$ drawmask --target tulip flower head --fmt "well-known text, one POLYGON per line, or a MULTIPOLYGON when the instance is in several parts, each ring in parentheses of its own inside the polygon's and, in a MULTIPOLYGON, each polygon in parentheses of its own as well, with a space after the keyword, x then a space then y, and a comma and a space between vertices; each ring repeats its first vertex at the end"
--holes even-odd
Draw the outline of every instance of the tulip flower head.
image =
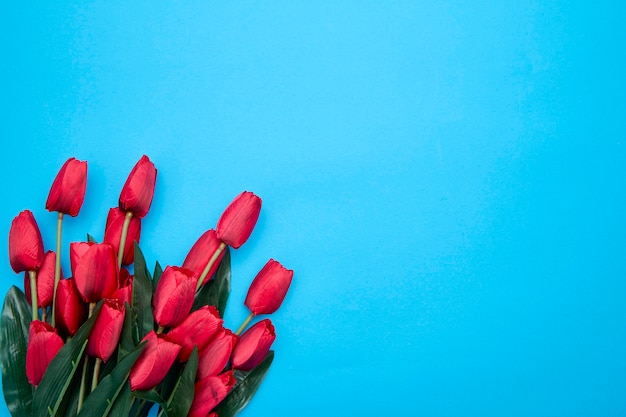
POLYGON ((237 342, 238 337, 228 329, 222 328, 211 340, 205 348, 199 351, 199 361, 196 379, 200 380, 210 376, 215 376, 222 372, 225 368, 229 360, 233 350, 237 342))
MULTIPOLYGON (((122 232, 126 214, 118 208, 116 207, 110 209, 107 217, 104 236, 104 242, 111 244, 114 248, 116 254, 119 249, 122 232)), ((133 263, 134 259, 134 242, 139 242, 141 230, 141 219, 138 217, 132 217, 129 224, 125 241, 122 262, 123 265, 129 265, 133 263)))
POLYGON ((98 244, 91 242, 74 242, 70 244, 70 262, 76 286, 84 301, 89 303, 93 303, 109 296, 117 290, 118 286, 118 275, 116 255, 113 246, 107 243, 98 244))
POLYGON ((232 370, 216 376, 210 376, 199 381, 194 386, 194 398, 190 409, 188 413, 188 417, 204 417, 223 400, 234 387, 236 383, 232 370))
POLYGON ((204 306, 185 317, 184 321, 170 331, 167 335, 169 340, 183 347, 179 355, 179 360, 183 362, 187 361, 195 345, 200 350, 204 348, 223 326, 223 322, 214 306, 204 306))
POLYGON ((46 204, 47 211, 54 211, 67 214, 73 217, 77 216, 83 203, 86 190, 87 174, 87 161, 80 161, 75 158, 70 158, 64 164, 58 173, 51 187, 46 204))
POLYGON ((253 325, 241 335, 232 355, 232 365, 234 369, 239 369, 245 371, 249 371, 256 367, 264 359, 276 337, 274 327, 269 319, 264 319, 253 325))
POLYGON ((132 212, 134 216, 141 218, 145 217, 150 207, 153 198, 156 179, 157 171, 154 165, 146 155, 143 155, 133 168, 126 181, 122 189, 119 199, 119 208, 124 212, 132 212))
POLYGON ((244 191, 235 198, 228 206, 218 220, 216 228, 217 238, 226 244, 236 249, 245 243, 251 234, 258 219, 260 213, 262 202, 260 198, 251 192, 244 191))
MULTIPOLYGON (((38 307, 43 308, 52 305, 54 288, 55 270, 56 255, 54 251, 49 251, 44 254, 43 261, 37 275, 37 285, 38 307)), ((28 273, 25 273, 24 282, 24 287, 26 298, 30 303, 31 297, 30 281, 28 273)))
POLYGON ((26 375, 28 380, 31 385, 38 386, 49 364, 63 346, 63 341, 54 328, 46 323, 38 320, 30 322, 28 343, 26 355, 26 375))
POLYGON ((188 315, 192 307, 194 299, 196 287, 197 277, 191 270, 184 268, 169 266, 163 271, 156 288, 153 300, 153 311, 155 320, 160 327, 174 327, 180 324, 188 315))
POLYGON ((95 322, 91 335, 88 341, 86 349, 88 354, 101 359, 106 363, 110 358, 117 346, 123 325, 125 313, 125 309, 117 300, 111 299, 106 299, 95 322))
MULTIPOLYGON (((221 242, 217 237, 216 232, 211 229, 204 233, 194 244, 187 255, 182 266, 191 270, 197 275, 199 276, 203 273, 205 268, 215 253, 217 252, 221 242)), ((206 276, 207 278, 204 283, 208 282, 208 278, 215 274, 224 255, 224 251, 220 251, 218 256, 209 270, 206 276)))
POLYGON ((150 331, 143 339, 147 343, 131 370, 130 379, 131 390, 149 390, 153 388, 161 382, 174 362, 180 351, 181 347, 178 345, 158 336, 154 331, 150 331))
POLYGON ((61 334, 68 336, 74 336, 87 317, 87 307, 77 289, 73 278, 67 278, 59 281, 57 289, 57 301, 55 309, 56 325, 61 334))
POLYGON ((256 276, 249 289, 244 303, 251 311, 254 315, 265 314, 270 314, 276 311, 282 303, 290 285, 293 277, 293 270, 289 270, 285 268, 277 261, 270 259, 256 276))
POLYGON ((9 258, 12 269, 17 273, 28 271, 37 271, 40 267, 43 261, 44 253, 42 237, 39 228, 31 211, 25 209, 13 219, 9 233, 9 258))

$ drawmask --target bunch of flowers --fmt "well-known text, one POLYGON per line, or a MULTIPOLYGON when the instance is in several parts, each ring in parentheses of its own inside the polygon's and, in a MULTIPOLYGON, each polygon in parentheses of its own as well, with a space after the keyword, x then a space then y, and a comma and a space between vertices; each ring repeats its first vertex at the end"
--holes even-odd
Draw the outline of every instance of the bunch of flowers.
POLYGON ((147 215, 153 199, 157 170, 147 156, 143 156, 133 168, 122 189, 118 206, 109 210, 102 243, 88 235, 86 242, 72 242, 69 246, 71 277, 65 278, 60 266, 63 215, 77 216, 84 200, 87 180, 87 163, 71 157, 63 166, 52 184, 45 209, 57 213, 56 251, 44 251, 41 233, 32 213, 26 209, 14 218, 9 233, 9 261, 15 273, 24 273, 24 293, 14 285, 5 297, 0 326, 0 358, 4 396, 13 417, 115 417, 122 416, 145 417, 156 404, 161 416, 174 417, 234 416, 245 406, 257 390, 273 359, 274 327, 269 319, 263 319, 248 327, 254 317, 273 313, 281 305, 294 273, 271 258, 252 281, 244 302, 251 314, 235 333, 225 327, 222 318, 230 290, 230 248, 237 249, 249 238, 258 219, 262 200, 251 192, 240 193, 224 211, 215 227, 199 237, 180 266, 161 267, 157 261, 151 274, 139 246, 142 219, 147 215))

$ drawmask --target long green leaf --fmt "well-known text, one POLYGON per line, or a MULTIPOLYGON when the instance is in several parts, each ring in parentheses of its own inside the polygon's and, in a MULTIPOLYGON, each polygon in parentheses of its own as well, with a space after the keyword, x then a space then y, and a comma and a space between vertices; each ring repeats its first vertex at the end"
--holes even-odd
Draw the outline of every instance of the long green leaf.
POLYGON ((123 389, 132 367, 145 346, 145 342, 130 353, 124 357, 110 374, 102 379, 94 391, 92 391, 86 399, 77 417, 107 417, 118 396, 123 389))
POLYGON ((31 310, 21 290, 12 285, 5 297, 0 324, 0 361, 2 369, 2 384, 6 403, 12 417, 30 417, 32 405, 33 389, 27 379, 25 371, 26 353, 28 342, 29 327, 32 317, 31 310))
POLYGON ((132 392, 130 386, 130 382, 126 381, 120 392, 109 413, 109 417, 128 417, 132 402, 132 392))
POLYGON ((274 351, 269 351, 263 361, 256 367, 252 370, 247 372, 241 371, 235 371, 234 375, 237 382, 234 389, 228 395, 223 402, 219 404, 215 410, 220 417, 233 417, 243 409, 249 402, 259 387, 267 372, 274 358, 274 351))
POLYGON ((147 268, 145 259, 138 245, 135 242, 134 253, 134 276, 132 288, 132 297, 133 307, 136 311, 138 319, 138 339, 142 340, 145 335, 154 329, 154 321, 152 311, 152 286, 150 274, 147 268))
POLYGON ((52 417, 61 416, 65 415, 62 404, 66 403, 65 399, 68 388, 77 369, 81 363, 81 359, 87 343, 88 338, 101 308, 103 302, 99 302, 91 317, 82 325, 74 337, 61 349, 50 363, 44 375, 40 384, 35 391, 33 401, 33 417, 52 417))
POLYGON ((195 346, 188 360, 184 370, 181 374, 179 379, 176 384, 173 391, 166 404, 166 412, 168 417, 185 417, 190 409, 194 396, 194 385, 198 364, 198 352, 195 346))
POLYGON ((163 269, 158 261, 156 261, 153 276, 152 282, 153 288, 153 294, 156 290, 156 286, 157 286, 161 276, 163 272, 163 269))
POLYGON ((230 292, 231 271, 230 252, 228 247, 225 248, 225 253, 215 275, 215 278, 210 281, 205 283, 196 296, 192 310, 193 312, 205 305, 211 305, 216 307, 221 317, 223 317, 230 292))
POLYGON ((119 341, 118 360, 133 350, 138 343, 138 341, 133 339, 134 330, 136 325, 136 319, 134 309, 133 310, 127 302, 124 306, 125 312, 124 321, 119 341))

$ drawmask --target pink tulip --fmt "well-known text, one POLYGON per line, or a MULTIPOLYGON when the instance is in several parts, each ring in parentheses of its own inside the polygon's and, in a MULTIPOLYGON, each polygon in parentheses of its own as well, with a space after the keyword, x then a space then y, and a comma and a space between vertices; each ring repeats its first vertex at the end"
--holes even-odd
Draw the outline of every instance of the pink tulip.
POLYGON ((24 210, 13 219, 9 233, 9 242, 8 246, 9 252, 9 258, 12 269, 17 273, 28 271, 37 271, 43 262, 44 254, 43 244, 41 234, 32 212, 28 210, 24 210))
POLYGON ((26 355, 26 375, 28 380, 31 385, 38 386, 49 364, 58 352, 64 345, 63 341, 54 328, 46 323, 38 320, 35 320, 30 323, 28 343, 26 355))
POLYGON ((150 207, 153 198, 157 172, 156 168, 146 155, 143 155, 133 168, 126 181, 122 189, 119 199, 119 208, 124 212, 132 212, 134 216, 141 218, 145 217, 150 207))
POLYGON ((276 311, 280 306, 286 294, 292 280, 293 274, 293 270, 289 270, 285 268, 277 261, 270 259, 256 276, 249 289, 244 303, 251 311, 254 315, 265 314, 270 314, 276 311))
POLYGON ((235 249, 244 244, 251 234, 258 219, 262 202, 260 198, 251 192, 244 191, 235 198, 228 206, 218 220, 216 228, 217 238, 235 249))
POLYGON ((264 319, 254 325, 241 335, 232 355, 232 363, 233 369, 237 369, 249 371, 256 367, 264 359, 276 337, 274 327, 269 319, 264 319))
POLYGON ((86 190, 87 174, 87 162, 78 160, 72 157, 66 161, 58 173, 51 187, 46 204, 46 210, 68 214, 73 217, 77 216, 83 203, 86 190))

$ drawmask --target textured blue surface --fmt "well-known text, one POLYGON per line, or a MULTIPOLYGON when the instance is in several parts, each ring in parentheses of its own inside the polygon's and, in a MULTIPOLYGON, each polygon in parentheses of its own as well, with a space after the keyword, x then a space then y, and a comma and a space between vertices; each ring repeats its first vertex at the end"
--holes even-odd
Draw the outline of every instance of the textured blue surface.
MULTIPOLYGON (((7 236, 11 219, 25 207, 34 211, 48 247, 53 247, 54 216, 43 209, 52 178, 70 155, 89 161, 88 193, 80 217, 66 221, 65 242, 82 239, 87 232, 102 239, 107 208, 114 206, 127 173, 140 156, 147 153, 159 169, 155 202, 143 225, 142 244, 149 262, 177 265, 202 231, 212 227, 228 202, 243 189, 257 192, 264 200, 260 221, 249 242, 233 254, 234 286, 225 321, 235 328, 247 314, 241 303, 251 278, 271 256, 295 270, 294 283, 282 308, 272 317, 277 327, 276 360, 263 386, 242 416, 397 415, 452 416, 626 416, 626 53, 626 11, 616 2, 519 1, 515 2, 419 1, 377 2, 131 2, 39 3, 3 2, 0 6, 0 161, 3 201, 0 207, 0 236, 7 236)), ((11 271, 8 260, 0 264, 2 293, 22 279, 11 271)), ((6 239, 1 239, 0 252, 7 253, 6 239)))

